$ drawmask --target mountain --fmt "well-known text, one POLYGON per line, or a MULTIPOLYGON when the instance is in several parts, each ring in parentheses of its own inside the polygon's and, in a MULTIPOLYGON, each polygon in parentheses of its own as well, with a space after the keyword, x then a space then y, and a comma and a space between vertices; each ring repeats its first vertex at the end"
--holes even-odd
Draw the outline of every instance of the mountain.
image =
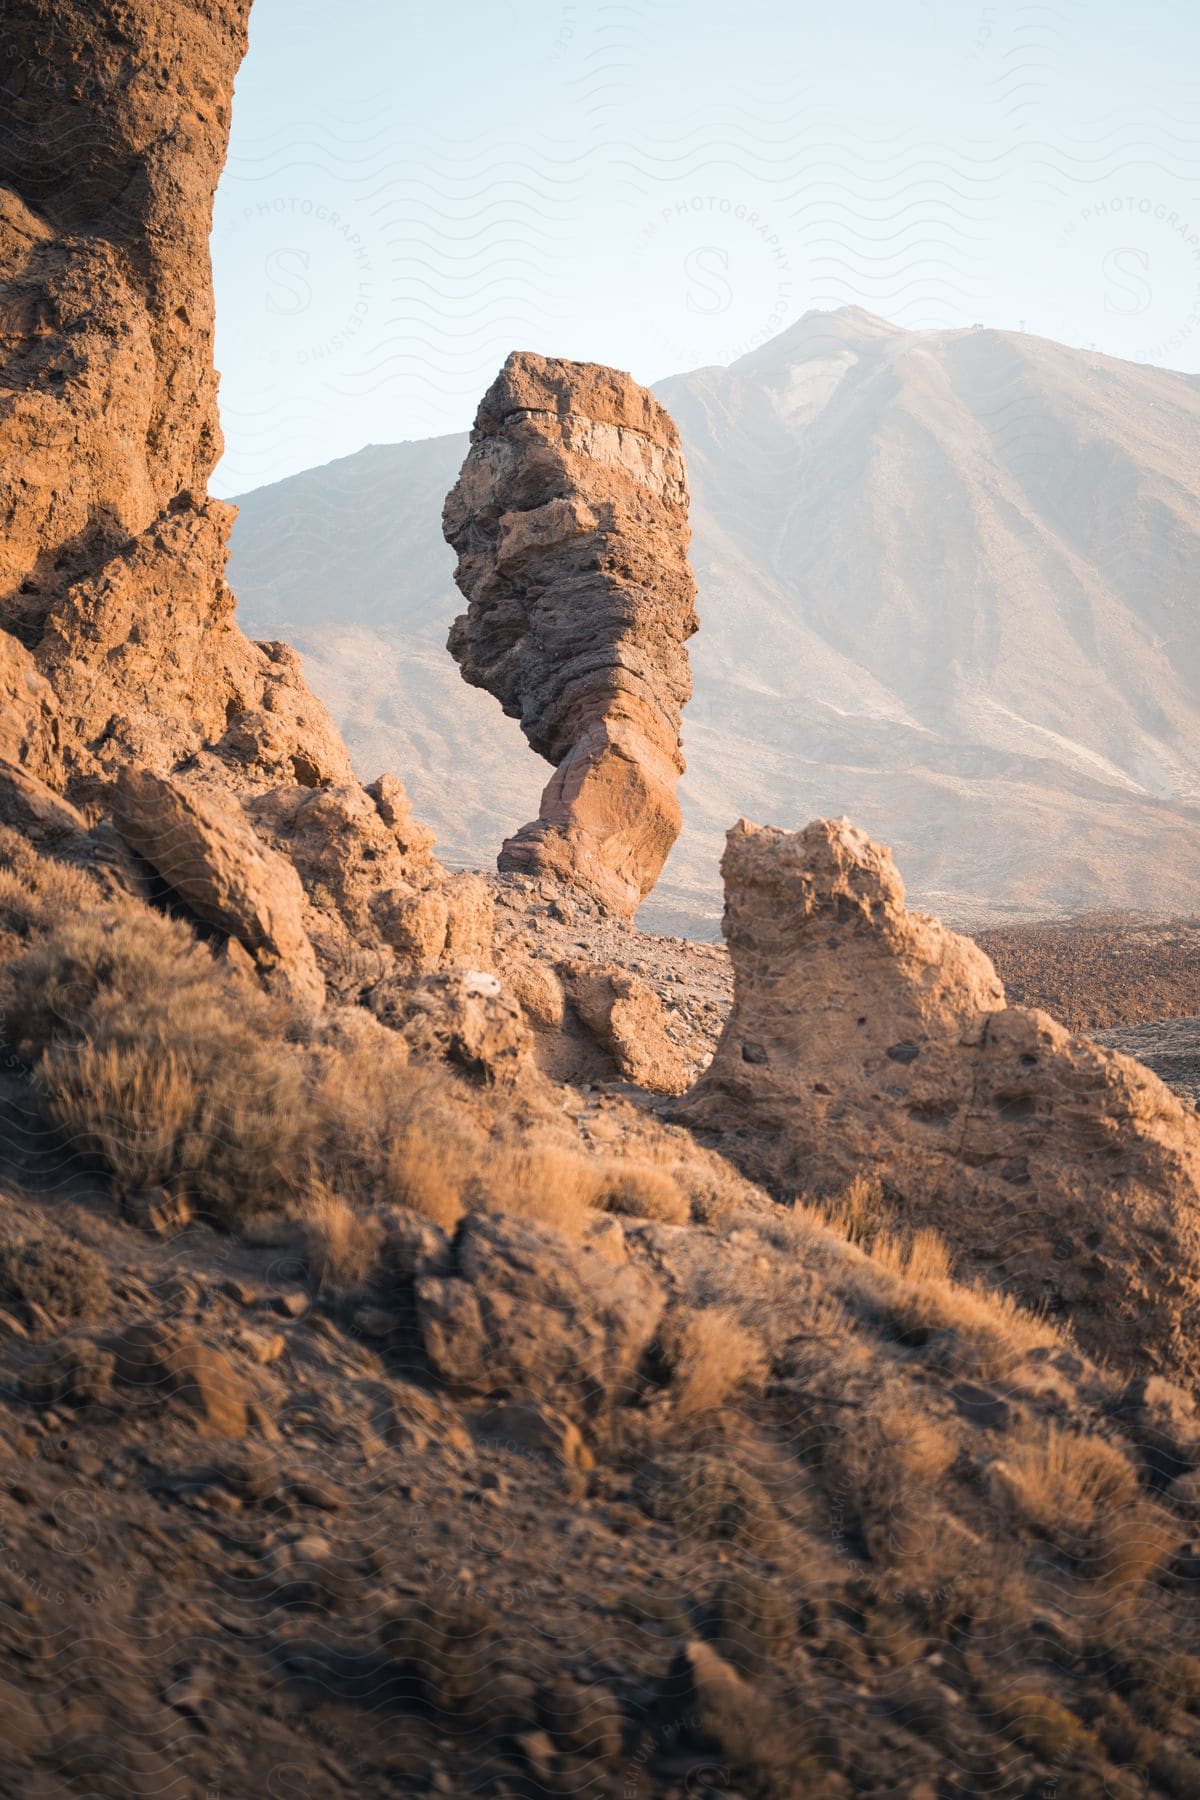
MULTIPOLYGON (((1125 907, 1160 914, 1200 911, 1200 645, 1192 598, 1200 580, 1200 385, 1194 377, 1095 355, 1028 336, 982 329, 907 332, 853 308, 806 317, 737 363, 670 377, 654 389, 679 426, 688 460, 701 628, 691 647, 696 693, 684 716, 684 831, 643 919, 711 929, 719 912, 718 858, 725 828, 742 813, 793 827, 814 816, 848 814, 897 849, 917 901, 963 922, 1125 907)), ((460 606, 439 516, 466 449, 465 434, 422 442, 374 447, 242 497, 229 573, 248 629, 294 642, 366 775, 394 767, 452 863, 488 862, 507 831, 534 815, 547 771, 489 697, 463 685, 443 643, 460 606)))

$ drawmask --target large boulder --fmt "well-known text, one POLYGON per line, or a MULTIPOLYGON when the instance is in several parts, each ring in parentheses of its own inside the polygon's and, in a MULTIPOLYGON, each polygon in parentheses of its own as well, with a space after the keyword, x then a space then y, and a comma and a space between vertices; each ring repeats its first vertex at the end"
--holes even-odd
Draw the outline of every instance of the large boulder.
POLYGON ((449 646, 467 681, 492 693, 556 770, 543 796, 539 818, 504 843, 499 867, 578 885, 617 913, 630 916, 653 886, 681 826, 675 787, 684 766, 680 746, 680 710, 692 692, 685 642, 697 627, 688 546, 688 488, 678 434, 670 417, 647 390, 612 369, 519 352, 512 355, 479 406, 468 455, 444 511, 444 533, 458 554, 456 578, 469 606, 450 631, 449 646))
POLYGON ((1044 1014, 1006 1005, 1002 986, 984 952, 931 917, 909 913, 891 855, 844 821, 821 820, 795 834, 740 822, 730 833, 722 866, 726 884, 725 930, 734 972, 735 1003, 711 1065, 679 1107, 682 1118, 720 1132, 754 1172, 787 1192, 835 1191, 859 1174, 879 1176, 904 1222, 941 1231, 955 1252, 962 1272, 1000 1280, 1022 1300, 1068 1314, 1081 1341, 1094 1354, 1195 1379, 1200 1370, 1200 1118, 1141 1065, 1069 1033, 1044 1014))
POLYGON ((259 842, 234 802, 213 795, 204 795, 146 769, 127 769, 121 773, 114 795, 114 821, 124 841, 156 871, 168 888, 198 916, 241 944, 250 953, 267 985, 306 1005, 321 1006, 325 987, 303 921, 304 895, 299 878, 289 863, 259 842))
POLYGON ((552 1228, 515 1217, 484 1213, 467 1215, 456 1239, 454 1273, 448 1277, 421 1276, 416 1283, 418 1320, 426 1356, 437 1375, 451 1387, 523 1398, 555 1400, 569 1413, 592 1415, 631 1393, 640 1362, 654 1336, 664 1305, 663 1291, 649 1274, 629 1263, 613 1264, 598 1247, 574 1242, 552 1228))

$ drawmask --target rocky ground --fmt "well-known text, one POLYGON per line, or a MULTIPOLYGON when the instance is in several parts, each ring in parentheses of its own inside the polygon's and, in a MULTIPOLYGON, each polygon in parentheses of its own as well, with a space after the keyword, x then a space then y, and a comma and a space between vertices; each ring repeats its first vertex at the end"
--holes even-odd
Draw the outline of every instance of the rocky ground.
POLYGON ((531 1036, 516 1068, 507 1012, 473 1037, 461 1016, 441 1064, 424 1036, 381 1030, 361 1005, 312 1015, 254 995, 253 978, 132 897, 81 930, 79 874, 9 843, 0 1003, 11 1068, 0 1092, 0 1189, 8 1237, 0 1261, 0 1627, 7 1655, 0 1724, 11 1791, 30 1796, 469 1795, 726 1796, 1189 1795, 1200 1781, 1200 1657, 1193 1589, 1200 1572, 1200 1417, 1183 1387, 1083 1351, 1063 1310, 1056 1322, 957 1272, 953 1246, 908 1225, 883 1186, 859 1179, 818 1206, 750 1184, 732 1161, 662 1117, 677 1101, 622 1074, 617 1052, 693 1077, 728 1012, 731 964, 724 949, 643 935, 583 898, 515 876, 488 878, 497 913, 494 967, 525 985, 531 1036), (129 1020, 171 1060, 203 1070, 214 1032, 229 1093, 267 1079, 301 1114, 336 1105, 327 1160, 306 1175, 280 1122, 228 1113, 198 1164, 161 1134, 162 1100, 106 1101, 90 1046, 129 1043, 129 1020), (659 1005, 613 996, 597 1031, 565 996, 578 965, 627 972, 659 1005), (45 1019, 23 997, 52 994, 45 1019))
POLYGON ((1181 1017, 1107 1030, 1096 1034, 1099 1041, 1134 1058, 1155 1072, 1173 1090, 1200 1105, 1200 1017, 1181 1017))
POLYGON ((1200 1014, 1200 921, 1189 919, 1154 921, 1127 915, 1106 914, 1066 921, 988 928, 974 935, 994 961, 1013 1003, 1040 1007, 1076 1031, 1100 1032, 1200 1014))
MULTIPOLYGON (((44 1257, 4 1273, 0 1617, 7 1661, 0 1718, 9 1791, 27 1796, 471 1795, 742 1796, 1194 1793, 1200 1700, 1192 1594, 1198 1563, 1193 1416, 1182 1396, 1105 1373, 1047 1328, 954 1296, 938 1265, 855 1248, 814 1220, 749 1205, 706 1226, 609 1220, 591 1247, 519 1218, 484 1221, 487 1260, 465 1275, 464 1246, 427 1225, 408 1260, 349 1287, 320 1278, 305 1256, 199 1225, 160 1238, 116 1216, 106 1185, 64 1178, 61 1144, 55 1182, 5 1183, 6 1225, 44 1257), (494 1324, 482 1383, 464 1337, 430 1336, 420 1285, 469 1281, 482 1297, 554 1300, 532 1332, 494 1324), (621 1392, 611 1372, 656 1332, 660 1345, 621 1392), (525 1370, 519 1400, 496 1389, 506 1357, 525 1370), (690 1344, 653 1325, 664 1301, 690 1344), (591 1379, 575 1378, 589 1343, 600 1351, 591 1379)), ((47 1168, 52 1145, 26 1111, 47 1168)))

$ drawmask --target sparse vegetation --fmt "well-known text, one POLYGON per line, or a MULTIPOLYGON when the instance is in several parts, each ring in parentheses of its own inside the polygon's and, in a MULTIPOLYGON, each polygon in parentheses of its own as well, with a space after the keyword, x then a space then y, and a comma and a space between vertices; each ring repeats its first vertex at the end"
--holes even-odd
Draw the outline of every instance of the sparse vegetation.
MULTIPOLYGON (((1007 1768, 1056 1770, 1061 1792, 1091 1793, 1123 1767, 1151 1767, 1162 1793, 1187 1793, 1200 1729, 1179 1724, 1200 1701, 1193 1657, 1157 1641, 1179 1529, 1139 1484, 1140 1411, 1052 1325, 994 1289, 958 1280, 944 1241, 931 1231, 907 1232, 879 1182, 861 1176, 835 1199, 781 1207, 685 1139, 639 1122, 636 1138, 587 1144, 536 1092, 504 1103, 370 1031, 316 1027, 240 986, 185 927, 126 902, 80 913, 71 872, 62 884, 43 874, 25 906, 9 893, 10 955, 0 970, 0 1006, 49 1117, 107 1173, 117 1196, 176 1195, 270 1261, 283 1248, 329 1322, 382 1316, 388 1357, 410 1342, 411 1245, 441 1244, 468 1211, 503 1211, 580 1245, 606 1214, 605 1256, 653 1255, 668 1298, 645 1363, 612 1417, 546 1413, 538 1429, 579 1461, 553 1497, 523 1489, 526 1505, 575 1508, 557 1522, 587 1573, 594 1534, 605 1531, 636 1564, 668 1565, 675 1584, 606 1593, 603 1620, 637 1680, 589 1710, 589 1683, 539 1684, 504 1635, 482 1545, 504 1543, 509 1487, 470 1489, 471 1550, 454 1552, 471 1577, 387 1606, 377 1640, 399 1694, 440 1729, 525 1731, 576 1785, 628 1757, 717 1756, 745 1794, 786 1800, 795 1789, 840 1796, 875 1777, 868 1750, 818 1723, 832 1696, 871 1695, 927 1763, 1002 1743, 1007 1768), (1071 1683, 1056 1638, 1037 1635, 1058 1607, 1088 1623, 1071 1683), (651 1714, 678 1719, 661 1745, 629 1693, 657 1694, 651 1714), (696 1639, 719 1659, 709 1689, 688 1673, 696 1639)), ((0 1256, 4 1296, 66 1320, 101 1316, 111 1305, 104 1260, 66 1237, 22 1234, 0 1256)), ((124 1408, 112 1350, 77 1333, 27 1368, 26 1401, 115 1419, 124 1408)), ((272 1597, 351 1619, 363 1577, 299 1534, 268 1575, 272 1597)), ((394 1426, 403 1444, 471 1443, 469 1402, 433 1398, 394 1426)), ((1169 1472, 1191 1465, 1183 1411, 1169 1472)), ((539 1457, 523 1457, 518 1482, 538 1482, 539 1457)))
POLYGON ((644 1465, 635 1480, 635 1499, 650 1518, 667 1525, 683 1536, 729 1544, 756 1556, 768 1555, 779 1543, 779 1518, 769 1494, 756 1479, 735 1463, 700 1451, 664 1455, 644 1465))
POLYGON ((992 1476, 1000 1496, 1010 1504, 1023 1521, 1058 1542, 1069 1544, 1133 1502, 1137 1486, 1135 1471, 1127 1456, 1102 1438, 1071 1432, 1052 1425, 1029 1436, 1018 1438, 992 1476))
POLYGON ((714 1306, 694 1310, 678 1310, 669 1314, 659 1338, 669 1370, 677 1417, 688 1418, 720 1408, 732 1395, 760 1388, 767 1374, 767 1360, 762 1342, 729 1308, 714 1306))

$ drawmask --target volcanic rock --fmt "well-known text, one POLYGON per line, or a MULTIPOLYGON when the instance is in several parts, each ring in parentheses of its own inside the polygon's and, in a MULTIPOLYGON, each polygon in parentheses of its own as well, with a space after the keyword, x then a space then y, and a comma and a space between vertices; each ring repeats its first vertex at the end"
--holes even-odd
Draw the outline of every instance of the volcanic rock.
POLYGON ((559 972, 568 998, 577 1015, 598 1044, 610 1053, 624 1079, 655 1093, 679 1094, 687 1087, 688 1066, 684 1055, 667 1035, 665 1012, 657 995, 647 982, 616 964, 597 966, 577 957, 560 963, 559 972))
POLYGON ((125 841, 153 867, 171 891, 202 919, 239 941, 252 956, 268 984, 311 1006, 323 1004, 325 988, 303 920, 303 889, 293 866, 257 841, 236 804, 188 790, 177 781, 140 768, 121 773, 114 797, 114 822, 125 841))
MULTIPOLYGON (((279 957, 308 999, 317 997, 311 946, 288 893, 286 940, 267 948, 279 924, 280 872, 254 849, 251 828, 299 871, 313 942, 331 967, 345 962, 355 933, 384 946, 369 911, 388 892, 408 898, 439 887, 443 873, 395 778, 384 776, 369 796, 356 780, 344 743, 304 681, 298 656, 279 643, 252 644, 237 627, 224 574, 233 509, 205 493, 221 444, 212 356, 213 307, 209 252, 213 194, 225 152, 234 75, 245 49, 249 1, 101 0, 94 6, 18 0, 5 13, 7 59, 0 82, 0 463, 0 693, 10 703, 0 737, 0 816, 41 837, 79 832, 110 808, 121 772, 136 765, 142 787, 121 797, 127 837, 139 807, 176 808, 184 858, 199 871, 189 905, 264 957, 279 957), (271 868, 271 928, 260 905, 264 868, 271 868), (235 844, 250 858, 244 881, 234 878, 235 844), (220 806, 221 791, 239 801, 242 817, 220 806), (219 840, 222 876, 215 880, 211 857, 219 840), (152 791, 150 775, 172 784, 152 791)), ((489 931, 476 894, 423 902, 432 915, 392 934, 393 949, 421 969, 459 955, 482 961, 489 931)))
POLYGON ((0 823, 17 827, 37 842, 72 836, 88 829, 84 817, 55 791, 62 774, 60 719, 54 693, 40 674, 30 653, 14 638, 0 630, 0 823))
POLYGON ((734 1006, 711 1065, 678 1109, 692 1123, 736 1132, 747 1164, 789 1191, 835 1191, 857 1174, 878 1175, 906 1223, 938 1229, 964 1265, 1002 1280, 1021 1299, 1068 1313, 1082 1345, 1115 1361, 1194 1377, 1200 1365, 1200 1119, 1145 1068, 1066 1031, 1044 1013, 1006 1006, 1003 988, 983 951, 930 917, 905 911, 903 885, 889 854, 844 821, 821 820, 794 834, 741 822, 730 832, 722 867, 726 885, 725 929, 735 976, 734 1006))
POLYGON ((495 975, 487 971, 458 968, 428 974, 417 980, 398 978, 384 980, 366 993, 365 1002, 379 1019, 402 1037, 405 1044, 424 1060, 445 1060, 485 1082, 516 1082, 530 1067, 531 1033, 518 1002, 495 975))
POLYGON ((222 1352, 198 1340, 188 1329, 172 1323, 145 1321, 129 1325, 111 1341, 117 1378, 130 1386, 147 1388, 164 1397, 174 1397, 195 1414, 198 1428, 211 1434, 236 1438, 245 1436, 250 1389, 222 1352))
POLYGON ((606 368, 517 352, 512 355, 479 406, 467 459, 445 506, 443 529, 458 555, 456 578, 469 606, 453 625, 448 644, 467 681, 492 693, 519 721, 532 747, 556 766, 537 819, 505 842, 500 869, 551 877, 578 886, 621 915, 631 916, 658 876, 682 823, 674 789, 684 766, 679 741, 680 711, 692 691, 685 644, 697 627, 694 580, 688 563, 687 480, 677 432, 665 410, 628 376, 606 368))
POLYGON ((420 1277, 416 1284, 418 1322, 427 1358, 440 1377, 452 1386, 486 1392, 506 1390, 515 1397, 557 1400, 567 1412, 590 1414, 631 1391, 638 1365, 655 1332, 665 1302, 661 1288, 645 1271, 630 1265, 615 1267, 598 1250, 572 1243, 556 1230, 517 1218, 479 1213, 465 1217, 456 1242, 456 1272, 449 1278, 420 1277))

